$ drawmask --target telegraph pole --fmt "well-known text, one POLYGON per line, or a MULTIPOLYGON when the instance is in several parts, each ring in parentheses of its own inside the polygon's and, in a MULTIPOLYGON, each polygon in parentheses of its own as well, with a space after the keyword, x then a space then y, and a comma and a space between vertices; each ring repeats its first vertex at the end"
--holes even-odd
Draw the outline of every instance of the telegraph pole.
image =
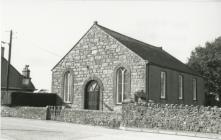
POLYGON ((13 33, 11 29, 10 32, 10 39, 9 46, 8 59, 7 71, 7 75, 6 88, 7 93, 8 92, 9 84, 10 72, 10 68, 11 54, 12 43, 12 39, 13 33))

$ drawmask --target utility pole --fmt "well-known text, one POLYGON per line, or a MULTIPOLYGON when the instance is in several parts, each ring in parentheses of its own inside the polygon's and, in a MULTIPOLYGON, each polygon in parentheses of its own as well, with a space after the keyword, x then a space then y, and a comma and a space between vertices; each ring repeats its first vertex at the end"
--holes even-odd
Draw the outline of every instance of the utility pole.
POLYGON ((13 33, 11 29, 10 32, 10 39, 9 46, 8 59, 7 71, 7 75, 6 88, 7 93, 8 92, 9 84, 10 72, 10 68, 11 54, 12 43, 12 39, 13 33))

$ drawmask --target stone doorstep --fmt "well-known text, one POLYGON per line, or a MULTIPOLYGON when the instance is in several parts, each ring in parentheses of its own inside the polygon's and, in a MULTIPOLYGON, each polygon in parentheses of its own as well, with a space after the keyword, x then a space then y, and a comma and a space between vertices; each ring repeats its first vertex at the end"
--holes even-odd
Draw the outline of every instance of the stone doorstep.
POLYGON ((155 133, 164 134, 173 135, 184 136, 195 137, 206 138, 213 139, 217 139, 221 140, 221 135, 217 134, 203 133, 197 132, 181 131, 165 130, 160 129, 156 129, 140 128, 136 128, 126 127, 120 126, 120 128, 119 129, 127 131, 145 132, 150 133, 155 133))

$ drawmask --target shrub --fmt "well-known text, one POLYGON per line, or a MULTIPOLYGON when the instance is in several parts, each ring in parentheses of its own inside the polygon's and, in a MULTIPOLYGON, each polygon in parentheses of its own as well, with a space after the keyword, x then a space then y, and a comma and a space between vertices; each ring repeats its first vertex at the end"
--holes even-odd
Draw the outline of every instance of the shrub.
POLYGON ((139 99, 145 100, 146 102, 146 93, 142 90, 137 91, 134 95, 135 97, 135 102, 138 102, 139 99))

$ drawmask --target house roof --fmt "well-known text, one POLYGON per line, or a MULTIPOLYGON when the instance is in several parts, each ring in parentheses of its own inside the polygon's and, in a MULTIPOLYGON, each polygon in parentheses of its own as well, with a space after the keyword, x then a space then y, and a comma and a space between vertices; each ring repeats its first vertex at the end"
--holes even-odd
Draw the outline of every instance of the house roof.
MULTIPOLYGON (((30 91, 34 91, 35 89, 35 88, 32 82, 29 83, 31 84, 26 85, 26 86, 22 84, 23 75, 22 75, 11 65, 10 64, 10 69, 9 86, 9 90, 19 90, 30 91)), ((6 88, 7 77, 6 72, 7 74, 7 69, 8 61, 3 57, 1 57, 1 88, 4 89, 6 88)))
POLYGON ((154 46, 143 42, 127 36, 97 24, 98 28, 99 27, 108 34, 117 40, 125 46, 134 52, 138 55, 145 60, 147 60, 151 63, 159 66, 176 70, 186 73, 189 73, 195 75, 200 75, 194 71, 185 64, 180 61, 165 51, 160 47, 156 47, 154 46))
MULTIPOLYGON (((180 71, 186 73, 192 74, 195 75, 200 76, 199 74, 194 71, 185 64, 180 61, 162 49, 162 47, 157 47, 143 42, 127 36, 112 30, 100 25, 96 22, 94 24, 121 43, 128 48, 134 52, 142 58, 142 59, 147 60, 152 64, 166 68, 167 68, 180 71)), ((73 48, 52 68, 53 70, 62 60, 73 48)), ((84 34, 86 35, 90 30, 93 26, 84 34)), ((76 43, 77 45, 78 43, 84 36, 76 43)))

